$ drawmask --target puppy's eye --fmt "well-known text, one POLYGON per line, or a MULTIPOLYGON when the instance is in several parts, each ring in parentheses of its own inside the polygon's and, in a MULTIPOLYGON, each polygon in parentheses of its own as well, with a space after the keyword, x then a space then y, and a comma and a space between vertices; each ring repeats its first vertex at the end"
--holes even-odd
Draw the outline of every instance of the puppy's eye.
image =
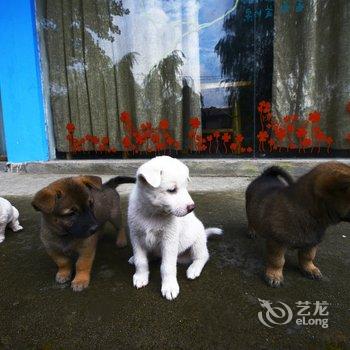
POLYGON ((76 210, 78 209, 74 207, 72 208, 68 211, 67 212, 62 214, 61 216, 64 217, 71 217, 76 215, 78 210, 76 210))
POLYGON ((176 187, 172 189, 168 189, 167 192, 170 193, 176 193, 177 192, 177 188, 176 187))
POLYGON ((71 211, 69 212, 61 215, 64 217, 71 217, 77 214, 76 213, 75 211, 71 211))

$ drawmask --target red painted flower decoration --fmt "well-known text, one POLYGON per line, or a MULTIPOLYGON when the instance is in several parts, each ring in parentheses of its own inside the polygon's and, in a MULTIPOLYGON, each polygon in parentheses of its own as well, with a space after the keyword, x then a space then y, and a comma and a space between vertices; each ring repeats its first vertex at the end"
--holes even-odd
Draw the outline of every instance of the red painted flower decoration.
POLYGON ((98 150, 99 151, 105 151, 105 145, 101 143, 100 145, 99 143, 98 150))
POLYGON ((285 137, 287 133, 286 129, 282 127, 278 127, 275 131, 276 137, 277 137, 279 141, 283 141, 283 140, 285 137))
POLYGON ((130 138, 127 136, 125 136, 122 141, 122 143, 124 147, 125 148, 127 149, 131 147, 132 144, 130 138))
POLYGON ((266 140, 267 140, 269 136, 267 132, 265 131, 260 131, 257 136, 258 140, 261 142, 266 142, 266 140))
POLYGON ((287 132, 289 133, 293 133, 295 128, 293 124, 288 124, 287 127, 287 132))
POLYGON ((320 132, 321 132, 321 128, 318 126, 316 126, 312 128, 313 133, 316 134, 320 132))
POLYGON ((232 152, 233 150, 233 152, 237 150, 238 145, 235 143, 231 143, 230 148, 232 152))
POLYGON ((346 136, 347 143, 348 141, 350 144, 350 134, 349 132, 346 136))
POLYGON ((161 121, 160 119, 159 128, 163 130, 167 130, 169 127, 169 121, 166 119, 162 119, 161 121))
POLYGON ((198 128, 200 126, 200 122, 199 118, 195 117, 196 118, 190 118, 189 122, 190 126, 194 128, 198 128))
POLYGON ((321 128, 318 132, 317 130, 316 137, 315 135, 316 138, 319 142, 324 141, 326 141, 327 137, 325 133, 321 131, 321 128))
POLYGON ((99 143, 99 137, 95 136, 92 136, 91 138, 91 142, 96 145, 97 144, 99 143))
POLYGON ((313 113, 312 111, 309 115, 309 118, 308 118, 310 122, 315 123, 320 121, 321 116, 319 112, 315 111, 313 113))
POLYGON ((165 141, 166 141, 166 143, 170 146, 174 144, 175 143, 175 139, 173 139, 173 138, 169 136, 170 137, 167 137, 165 141))
POLYGON ((102 144, 107 145, 109 144, 109 138, 106 136, 104 136, 101 140, 102 144))
POLYGON ((138 145, 142 145, 144 141, 143 135, 139 133, 137 133, 135 137, 136 142, 138 145))
POLYGON ((67 123, 66 128, 69 133, 73 133, 75 130, 75 125, 72 123, 67 123))
POLYGON ((216 130, 217 131, 214 131, 213 135, 217 140, 220 136, 220 132, 216 130))
POLYGON ((265 113, 269 113, 271 109, 271 105, 270 102, 266 101, 260 101, 258 105, 258 110, 261 114, 262 112, 265 113))
POLYGON ((307 148, 311 147, 312 143, 312 140, 309 138, 304 138, 301 144, 303 148, 307 148))
POLYGON ((270 102, 267 102, 266 100, 265 107, 263 110, 264 113, 269 113, 271 110, 271 106, 270 102))
POLYGON ((330 145, 334 143, 334 141, 332 137, 331 136, 327 136, 329 137, 326 137, 326 141, 328 145, 330 145))
POLYGON ((150 122, 145 122, 147 123, 143 123, 141 124, 141 128, 143 131, 147 131, 151 129, 152 129, 152 123, 150 122))
POLYGON ((181 146, 179 141, 175 141, 174 143, 174 147, 176 150, 180 150, 181 146))
POLYGON ((151 141, 155 144, 159 143, 160 141, 160 135, 158 134, 152 134, 151 137, 151 141))
POLYGON ((235 138, 235 141, 238 143, 242 143, 244 139, 243 135, 242 134, 238 134, 235 138))
POLYGON ((129 113, 125 111, 121 113, 121 117, 120 118, 123 123, 127 123, 131 121, 131 118, 129 113))
POLYGON ((222 140, 225 142, 229 142, 231 138, 231 137, 228 133, 224 133, 222 137, 222 140))
POLYGON ((296 136, 299 138, 302 138, 306 136, 307 134, 307 130, 305 128, 301 127, 302 128, 298 128, 296 132, 296 136))
POLYGON ((349 114, 350 112, 350 100, 347 104, 346 109, 349 114))
POLYGON ((158 143, 157 145, 156 143, 156 148, 158 151, 166 149, 165 148, 165 144, 163 143, 158 143))
POLYGON ((192 139, 193 138, 194 138, 196 134, 195 131, 191 130, 188 132, 188 137, 192 139))

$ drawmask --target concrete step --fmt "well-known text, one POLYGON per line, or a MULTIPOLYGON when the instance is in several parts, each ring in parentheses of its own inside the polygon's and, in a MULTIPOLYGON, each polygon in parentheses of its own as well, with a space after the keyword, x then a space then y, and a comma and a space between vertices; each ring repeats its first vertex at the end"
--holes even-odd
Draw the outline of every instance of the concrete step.
MULTIPOLYGON (((190 169, 191 176, 198 177, 253 177, 259 175, 263 169, 276 164, 286 169, 294 176, 300 176, 313 167, 320 163, 330 161, 330 159, 232 159, 214 158, 212 159, 181 159, 190 169)), ((44 174, 93 174, 108 175, 112 174, 117 175, 135 175, 137 168, 147 159, 118 159, 102 160, 56 160, 45 162, 33 162, 17 164, 0 164, 0 172, 5 171, 13 173, 44 174)), ((350 159, 336 159, 339 161, 350 164, 350 159)))

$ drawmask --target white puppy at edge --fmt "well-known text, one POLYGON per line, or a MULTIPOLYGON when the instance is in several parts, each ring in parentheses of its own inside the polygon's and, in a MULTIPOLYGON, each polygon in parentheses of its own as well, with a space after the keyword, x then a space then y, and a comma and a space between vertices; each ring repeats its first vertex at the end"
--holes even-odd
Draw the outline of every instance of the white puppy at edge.
POLYGON ((15 232, 22 230, 23 228, 19 223, 18 219, 19 217, 19 213, 17 209, 13 206, 11 204, 9 201, 1 197, 0 198, 0 243, 4 242, 5 236, 5 230, 7 225, 9 225, 11 229, 15 232))
POLYGON ((179 293, 179 286, 177 280, 177 266, 178 256, 184 252, 183 256, 188 253, 191 263, 187 270, 187 276, 190 280, 198 277, 209 258, 207 246, 207 237, 212 234, 222 235, 222 230, 218 228, 209 228, 205 229, 202 223, 193 212, 195 205, 187 190, 189 178, 189 171, 187 166, 178 160, 167 156, 162 156, 154 158, 140 166, 137 172, 137 181, 129 199, 128 220, 131 241, 134 255, 129 261, 136 269, 132 282, 137 289, 146 286, 149 281, 148 252, 161 257, 161 276, 162 282, 161 291, 163 296, 169 300, 175 299, 179 293))

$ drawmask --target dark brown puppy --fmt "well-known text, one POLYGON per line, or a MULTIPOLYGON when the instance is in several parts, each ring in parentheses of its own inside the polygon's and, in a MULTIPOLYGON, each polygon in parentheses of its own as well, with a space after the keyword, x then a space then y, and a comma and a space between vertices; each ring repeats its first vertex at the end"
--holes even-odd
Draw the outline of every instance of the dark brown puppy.
POLYGON ((327 228, 342 221, 350 221, 350 167, 344 164, 336 162, 328 162, 319 165, 295 182, 288 173, 278 167, 271 167, 249 185, 246 192, 246 207, 249 229, 252 236, 256 233, 267 239, 267 264, 265 276, 269 286, 278 287, 283 281, 284 256, 287 249, 298 249, 300 270, 308 277, 315 279, 322 279, 321 271, 313 263, 318 245, 321 241, 327 228))
POLYGON ((70 280, 72 272, 71 256, 76 253, 78 256, 75 268, 75 276, 71 284, 74 291, 81 291, 89 285, 90 279, 90 274, 95 254, 98 239, 104 224, 108 221, 118 230, 117 245, 121 247, 127 244, 125 232, 122 224, 119 195, 115 189, 119 184, 136 182, 134 177, 116 177, 103 184, 101 178, 96 176, 77 176, 62 179, 54 182, 37 192, 32 202, 33 207, 42 213, 41 230, 41 239, 47 251, 58 267, 56 278, 57 283, 64 283, 70 280))

